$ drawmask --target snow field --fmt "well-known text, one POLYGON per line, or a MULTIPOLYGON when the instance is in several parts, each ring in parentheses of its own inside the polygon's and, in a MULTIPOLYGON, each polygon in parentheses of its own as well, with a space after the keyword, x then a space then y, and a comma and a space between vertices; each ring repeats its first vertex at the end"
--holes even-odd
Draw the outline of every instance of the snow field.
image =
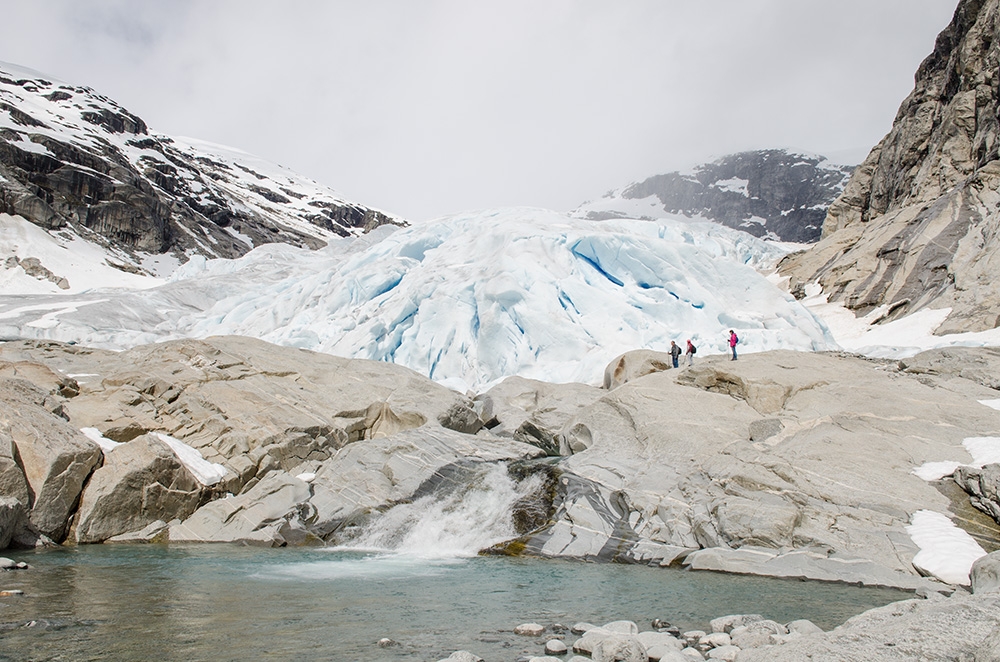
POLYGON ((987 553, 968 533, 958 527, 945 515, 927 510, 920 510, 914 514, 907 531, 913 541, 920 549, 913 559, 914 566, 950 584, 957 585, 969 585, 971 567, 975 561, 987 553))
MULTIPOLYGON (((218 483, 225 475, 225 469, 222 465, 205 461, 198 450, 171 436, 160 433, 152 433, 168 446, 179 460, 202 485, 209 486, 218 483)), ((100 447, 104 453, 110 453, 123 444, 104 437, 98 429, 89 427, 81 428, 81 432, 100 447)))

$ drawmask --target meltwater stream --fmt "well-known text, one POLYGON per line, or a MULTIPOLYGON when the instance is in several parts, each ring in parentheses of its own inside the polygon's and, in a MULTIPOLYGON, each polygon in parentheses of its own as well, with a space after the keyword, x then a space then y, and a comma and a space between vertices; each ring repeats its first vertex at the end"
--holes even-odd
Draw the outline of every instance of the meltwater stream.
POLYGON ((475 556, 479 551, 503 541, 517 537, 512 518, 512 510, 518 501, 528 497, 542 486, 542 479, 537 475, 518 481, 511 478, 504 462, 456 469, 458 475, 444 477, 432 492, 407 503, 395 506, 374 521, 345 548, 358 550, 391 552, 411 556, 442 558, 475 556))
MULTIPOLYGON (((468 488, 457 486, 390 511, 354 542, 360 549, 300 548, 271 549, 231 545, 99 545, 5 554, 33 565, 31 570, 0 574, 0 589, 20 589, 24 596, 0 597, 0 660, 156 660, 160 662, 238 660, 437 661, 460 649, 470 650, 490 662, 514 661, 526 653, 541 656, 544 639, 518 637, 511 630, 524 621, 570 626, 581 620, 597 624, 627 618, 646 630, 653 618, 665 619, 684 629, 706 629, 709 619, 731 613, 757 613, 782 622, 806 617, 827 629, 868 608, 909 596, 903 592, 627 565, 475 556, 475 550, 510 536, 509 505, 534 488, 506 480, 506 471, 489 471, 468 488), (399 645, 382 649, 376 644, 384 637, 399 645)), ((565 633, 570 645, 576 636, 565 633)))

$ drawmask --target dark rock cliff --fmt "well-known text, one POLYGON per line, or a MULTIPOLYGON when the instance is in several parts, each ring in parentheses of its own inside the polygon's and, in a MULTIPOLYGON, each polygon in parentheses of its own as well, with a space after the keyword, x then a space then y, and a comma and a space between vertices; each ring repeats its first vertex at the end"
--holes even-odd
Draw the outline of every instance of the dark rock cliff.
POLYGON ((183 141, 151 133, 142 120, 109 99, 88 88, 59 83, 40 74, 0 63, 0 212, 19 215, 46 229, 72 228, 88 239, 131 252, 174 253, 183 260, 194 253, 211 257, 237 257, 260 244, 278 242, 317 248, 333 237, 355 235, 386 223, 405 224, 400 218, 342 199, 330 190, 285 169, 233 150, 183 141))
POLYGON ((891 320, 922 308, 951 308, 950 316, 936 332, 981 331, 1000 325, 1000 262, 996 257, 1000 244, 1000 159, 998 155, 998 97, 1000 50, 1000 0, 961 0, 951 23, 938 36, 933 51, 917 69, 913 92, 902 102, 890 132, 858 167, 840 198, 832 205, 824 222, 822 241, 809 251, 786 258, 780 268, 791 280, 793 293, 802 294, 805 283, 818 282, 829 296, 861 314, 871 312, 891 320))
POLYGON ((609 194, 602 200, 582 206, 575 214, 598 220, 636 215, 627 210, 628 202, 654 197, 661 203, 642 215, 668 214, 703 217, 757 236, 786 241, 809 243, 818 241, 828 206, 840 194, 853 167, 832 165, 822 157, 793 153, 778 149, 744 152, 726 156, 714 162, 698 166, 690 173, 673 172, 654 176, 609 194))

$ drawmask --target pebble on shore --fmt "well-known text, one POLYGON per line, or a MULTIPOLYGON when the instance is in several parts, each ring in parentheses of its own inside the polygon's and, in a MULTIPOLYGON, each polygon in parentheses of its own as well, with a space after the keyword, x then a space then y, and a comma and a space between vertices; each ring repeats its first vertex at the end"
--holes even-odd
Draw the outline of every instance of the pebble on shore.
MULTIPOLYGON (((599 627, 589 623, 577 623, 570 630, 581 637, 569 647, 560 638, 551 638, 544 642, 544 653, 528 658, 531 662, 547 662, 558 655, 564 655, 571 649, 576 655, 568 661, 629 660, 668 659, 708 660, 732 661, 743 648, 779 645, 788 640, 824 631, 810 621, 803 619, 796 620, 784 625, 755 614, 737 614, 713 619, 710 624, 711 631, 693 630, 680 633, 678 629, 659 619, 653 621, 654 629, 640 632, 639 626, 631 621, 614 621, 599 627), (743 647, 735 645, 736 640, 743 643, 743 647)), ((525 623, 515 627, 513 631, 516 635, 540 637, 550 628, 537 623, 525 623)), ((457 651, 440 662, 473 662, 480 659, 468 651, 457 651)))
POLYGON ((0 571, 31 569, 30 566, 24 562, 18 562, 6 557, 0 557, 0 571))

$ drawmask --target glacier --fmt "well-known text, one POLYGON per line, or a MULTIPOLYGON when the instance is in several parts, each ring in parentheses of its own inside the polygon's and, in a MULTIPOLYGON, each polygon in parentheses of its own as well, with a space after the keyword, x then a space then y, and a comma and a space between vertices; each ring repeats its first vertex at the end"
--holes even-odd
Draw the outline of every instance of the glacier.
POLYGON ((838 349, 831 333, 817 317, 761 274, 788 249, 712 223, 681 219, 588 221, 545 209, 513 208, 462 213, 398 229, 384 226, 363 237, 331 240, 327 248, 312 251, 281 245, 264 245, 237 259, 192 258, 165 282, 141 291, 107 287, 74 295, 0 296, 0 337, 48 338, 110 349, 170 339, 235 334, 347 357, 398 363, 459 390, 481 390, 511 374, 553 382, 601 383, 606 364, 622 352, 638 348, 666 351, 672 341, 693 340, 700 354, 725 353, 728 328, 736 329, 744 352, 784 349, 811 351, 838 349))

